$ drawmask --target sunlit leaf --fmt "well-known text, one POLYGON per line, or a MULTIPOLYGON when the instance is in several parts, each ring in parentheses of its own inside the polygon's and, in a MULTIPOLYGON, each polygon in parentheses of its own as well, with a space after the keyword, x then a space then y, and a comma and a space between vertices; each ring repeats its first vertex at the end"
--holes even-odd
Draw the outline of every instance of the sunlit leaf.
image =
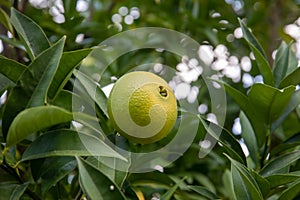
POLYGON ((62 129, 58 130, 54 130, 46 133, 37 138, 25 151, 22 157, 22 161, 53 156, 93 156, 114 157, 122 160, 127 161, 126 159, 110 147, 104 142, 98 138, 94 136, 68 129, 62 129))
POLYGON ((10 31, 10 33, 14 34, 14 31, 12 25, 10 21, 10 19, 6 12, 1 8, 0 9, 0 23, 3 24, 5 28, 9 31, 10 31))
POLYGON ((164 194, 159 198, 162 200, 170 200, 181 183, 183 183, 186 178, 184 178, 182 179, 178 182, 172 187, 164 194))
POLYGON ((31 134, 49 127, 59 124, 69 122, 73 119, 73 114, 65 110, 55 106, 38 106, 40 107, 35 107, 27 109, 23 111, 19 114, 17 116, 12 123, 8 132, 7 139, 7 146, 13 145, 20 141, 24 139, 31 134))

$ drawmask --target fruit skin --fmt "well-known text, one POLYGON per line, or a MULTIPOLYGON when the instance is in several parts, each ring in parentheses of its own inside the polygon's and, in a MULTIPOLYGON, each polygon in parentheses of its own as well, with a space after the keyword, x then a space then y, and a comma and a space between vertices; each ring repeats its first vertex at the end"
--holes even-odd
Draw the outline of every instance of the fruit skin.
POLYGON ((134 71, 126 74, 119 79, 114 86, 110 94, 108 101, 108 114, 115 128, 119 133, 133 142, 143 144, 153 143, 162 139, 172 130, 177 118, 177 102, 172 90, 166 82, 160 77, 152 73, 143 71, 134 71))

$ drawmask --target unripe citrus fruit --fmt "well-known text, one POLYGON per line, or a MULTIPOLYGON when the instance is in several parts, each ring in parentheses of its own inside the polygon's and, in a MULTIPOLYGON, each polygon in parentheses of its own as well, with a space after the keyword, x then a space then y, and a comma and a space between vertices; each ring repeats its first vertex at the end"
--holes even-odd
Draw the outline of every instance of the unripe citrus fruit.
POLYGON ((152 143, 162 139, 170 132, 176 122, 177 114, 177 105, 175 97, 171 89, 165 80, 154 74, 149 72, 140 71, 136 71, 125 74, 115 84, 110 94, 108 101, 108 114, 114 126, 119 133, 133 142, 143 144, 152 143))

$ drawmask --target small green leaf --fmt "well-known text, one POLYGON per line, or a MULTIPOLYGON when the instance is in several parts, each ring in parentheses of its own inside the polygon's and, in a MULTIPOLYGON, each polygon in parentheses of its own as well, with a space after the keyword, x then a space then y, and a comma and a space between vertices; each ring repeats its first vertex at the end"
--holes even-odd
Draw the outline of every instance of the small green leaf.
POLYGON ((241 111, 239 116, 242 129, 242 137, 249 151, 250 156, 257 167, 259 164, 259 151, 257 143, 257 141, 258 140, 252 139, 256 137, 255 133, 250 122, 247 117, 244 113, 245 112, 241 111))
POLYGON ((162 200, 170 200, 181 183, 183 183, 186 178, 186 177, 184 178, 179 181, 171 188, 164 194, 159 198, 162 200))
POLYGON ((80 184, 83 190, 90 199, 95 200, 119 200, 126 199, 124 195, 120 190, 117 185, 112 182, 112 181, 99 171, 95 168, 82 159, 78 157, 76 157, 78 164, 80 180, 80 184))
MULTIPOLYGON (((288 71, 289 68, 290 54, 292 54, 292 52, 290 48, 292 43, 291 42, 288 46, 283 40, 276 54, 273 71, 275 84, 275 87, 278 87, 281 81, 286 75, 288 71)), ((295 67, 290 67, 293 68, 295 67)), ((294 62, 293 64, 295 64, 294 62)))
POLYGON ((268 195, 270 191, 270 184, 268 180, 260 175, 255 171, 252 170, 251 173, 253 177, 256 181, 262 194, 264 197, 268 195))
POLYGON ((289 85, 293 85, 295 86, 299 84, 300 84, 300 69, 299 67, 296 69, 287 76, 280 82, 279 87, 279 88, 283 88, 289 86, 289 85))
POLYGON ((96 84, 97 83, 81 72, 77 70, 73 72, 76 77, 84 87, 87 92, 90 96, 97 104, 101 109, 108 118, 107 107, 107 99, 104 93, 100 87, 100 86, 96 84))
POLYGON ((14 34, 14 30, 10 21, 10 19, 6 12, 1 8, 0 9, 0 23, 2 23, 5 28, 12 34, 14 34))
POLYGON ((243 21, 239 19, 239 22, 243 32, 243 36, 248 43, 248 44, 254 55, 260 72, 262 75, 265 83, 272 86, 273 84, 274 86, 274 80, 270 65, 266 59, 266 55, 263 49, 255 37, 251 32, 248 27, 247 28, 243 21))
POLYGON ((273 188, 288 184, 293 182, 299 179, 300 179, 300 175, 294 174, 288 173, 290 174, 276 174, 265 177, 269 182, 270 183, 270 187, 273 188))
POLYGON ((39 25, 35 23, 35 22, 20 12, 13 8, 11 8, 11 21, 14 27, 23 41, 28 54, 32 60, 45 50, 49 48, 50 46, 49 42, 45 34, 39 25))
POLYGON ((238 141, 233 137, 231 133, 230 133, 225 129, 211 122, 209 126, 206 121, 200 117, 199 118, 205 129, 211 136, 222 144, 227 153, 235 159, 242 163, 246 164, 246 159, 242 149, 238 141), (222 133, 219 135, 215 134, 217 133, 222 133))
POLYGON ((8 132, 7 139, 7 146, 11 146, 24 139, 30 135, 36 132, 55 125, 72 121, 73 119, 73 114, 65 110, 55 106, 38 106, 40 107, 35 107, 27 109, 18 114, 12 123, 8 132))
POLYGON ((110 147, 104 142, 98 138, 94 136, 67 129, 61 129, 48 132, 42 135, 35 140, 25 151, 22 157, 22 161, 48 157, 53 156, 93 156, 114 157, 122 160, 127 161, 126 159, 110 147))
POLYGON ((266 164, 261 171, 261 175, 265 177, 277 173, 282 169, 289 166, 299 159, 300 159, 300 151, 294 151, 280 156, 275 158, 266 164))
POLYGON ((43 194, 45 194, 49 189, 51 187, 54 185, 69 173, 73 170, 74 170, 77 165, 76 159, 73 157, 51 157, 47 158, 37 159, 31 161, 31 169, 33 176, 36 181, 40 178, 41 178, 41 189, 43 194))
POLYGON ((279 197, 278 200, 286 200, 293 199, 299 195, 300 191, 300 179, 299 179, 292 184, 290 185, 289 186, 286 190, 285 189, 279 197))
POLYGON ((194 191, 204 197, 205 197, 210 200, 221 199, 218 196, 206 188, 201 186, 188 186, 188 188, 194 191))
POLYGON ((59 66, 58 67, 51 84, 49 88, 48 95, 50 99, 54 99, 58 94, 67 82, 71 76, 73 71, 78 64, 91 52, 91 49, 82 49, 80 50, 68 52, 64 52, 60 60, 59 66))
POLYGON ((291 98, 289 102, 284 111, 277 120, 272 123, 271 128, 271 132, 275 131, 283 122, 290 114, 300 103, 300 90, 298 90, 293 93, 291 98))
POLYGON ((17 186, 13 191, 11 197, 10 195, 10 200, 19 200, 26 190, 29 184, 30 183, 24 183, 22 184, 17 186))
POLYGON ((253 199, 258 200, 263 199, 262 194, 256 181, 254 178, 245 166, 227 156, 230 159, 231 163, 231 174, 232 176, 233 186, 235 193, 235 198, 239 200, 240 199, 253 199))
POLYGON ((22 74, 27 68, 26 66, 13 60, 6 58, 2 56, 0 56, 0 61, 1 65, 0 69, 0 73, 4 75, 8 78, 15 83, 19 80, 22 74))

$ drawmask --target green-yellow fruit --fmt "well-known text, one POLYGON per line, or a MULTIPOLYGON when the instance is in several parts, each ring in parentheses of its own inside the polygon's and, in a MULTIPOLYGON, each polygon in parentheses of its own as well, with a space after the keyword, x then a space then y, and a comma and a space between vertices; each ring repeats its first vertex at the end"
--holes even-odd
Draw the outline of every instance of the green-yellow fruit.
POLYGON ((146 144, 158 141, 165 137, 171 130, 176 122, 177 114, 177 105, 175 97, 171 89, 165 80, 154 74, 149 72, 140 71, 136 71, 125 74, 115 84, 110 94, 108 101, 108 113, 116 130, 123 136, 136 143, 146 144))

